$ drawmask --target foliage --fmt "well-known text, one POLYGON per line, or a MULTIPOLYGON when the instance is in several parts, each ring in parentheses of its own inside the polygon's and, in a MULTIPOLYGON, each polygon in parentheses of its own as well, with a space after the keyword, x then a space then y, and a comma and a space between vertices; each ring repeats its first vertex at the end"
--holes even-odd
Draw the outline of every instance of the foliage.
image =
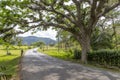
POLYGON ((0 71, 2 71, 0 74, 0 80, 11 80, 9 79, 13 76, 12 75, 4 73, 3 72, 7 70, 5 66, 0 66, 0 71))
POLYGON ((91 42, 91 46, 93 50, 105 49, 109 49, 107 48, 112 49, 113 48, 113 44, 112 37, 109 33, 105 32, 95 31, 97 32, 94 32, 93 36, 92 34, 91 42))
POLYGON ((77 49, 74 49, 74 59, 81 59, 81 51, 77 49))
POLYGON ((21 38, 17 38, 16 41, 16 42, 19 47, 19 49, 22 45, 22 39, 21 38))
POLYGON ((110 43, 113 44, 112 47, 118 49, 117 47, 119 44, 118 45, 119 41, 118 39, 119 35, 119 29, 120 31, 119 27, 120 29, 119 24, 120 18, 119 20, 120 12, 119 7, 115 9, 106 15, 105 16, 104 18, 99 21, 100 22, 102 22, 98 24, 100 25, 98 25, 100 29, 100 32, 108 33, 111 37, 112 42, 110 43))
POLYGON ((36 42, 35 42, 31 44, 33 46, 43 48, 45 45, 45 43, 40 41, 36 42))
POLYGON ((21 22, 23 17, 25 17, 25 12, 30 12, 25 10, 28 10, 26 9, 22 10, 24 9, 22 8, 26 6, 26 4, 29 4, 28 0, 21 1, 17 0, 0 0, 0 35, 4 42, 6 43, 15 44, 14 41, 15 43, 15 39, 14 37, 19 33, 20 33, 22 32, 17 29, 16 30, 16 26, 22 25, 22 24, 21 22), (21 20, 20 18, 21 16, 21 20))
MULTIPOLYGON (((82 48, 82 55, 85 55, 80 57, 82 57, 82 62, 85 63, 87 62, 87 58, 86 54, 90 51, 90 39, 93 31, 98 21, 101 17, 106 15, 106 14, 120 5, 120 0, 98 0, 92 0, 94 1, 88 0, 21 0, 23 1, 15 0, 11 0, 13 1, 5 0, 7 1, 1 0, 3 1, 0 1, 2 3, 0 7, 2 16, 0 21, 4 21, 2 23, 3 26, 1 32, 6 29, 5 27, 6 25, 10 27, 12 24, 12 30, 14 27, 14 25, 19 25, 19 29, 21 29, 24 31, 19 33, 22 33, 31 30, 31 29, 35 31, 42 30, 40 29, 45 30, 50 27, 52 26, 54 28, 60 28, 69 32, 73 34, 76 40, 78 40, 78 41, 82 48), (6 6, 10 7, 10 9, 7 9, 6 6), (8 15, 7 16, 7 17, 4 16, 8 15)), ((13 30, 12 32, 16 32, 15 33, 17 32, 13 30)))
POLYGON ((93 51, 88 54, 88 61, 98 64, 108 66, 113 66, 120 67, 120 51, 106 50, 100 50, 96 51, 93 51))
POLYGON ((56 37, 58 38, 59 37, 61 39, 59 40, 58 44, 60 48, 65 49, 65 50, 69 50, 70 48, 76 47, 76 45, 78 44, 78 41, 77 40, 75 40, 74 36, 70 33, 68 31, 60 30, 58 32, 56 37), (77 43, 77 44, 76 44, 77 43), (76 45, 75 45, 76 44, 76 45))
POLYGON ((50 47, 54 47, 56 45, 52 43, 49 44, 50 47))

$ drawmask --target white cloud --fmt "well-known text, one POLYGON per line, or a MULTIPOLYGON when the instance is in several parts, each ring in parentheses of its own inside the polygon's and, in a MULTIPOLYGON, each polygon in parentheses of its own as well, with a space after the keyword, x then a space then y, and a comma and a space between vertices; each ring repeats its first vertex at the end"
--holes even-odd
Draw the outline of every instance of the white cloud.
POLYGON ((44 37, 50 38, 56 40, 56 37, 57 31, 53 30, 50 28, 46 31, 39 31, 33 34, 32 35, 32 31, 27 32, 23 34, 19 34, 18 36, 24 36, 22 37, 31 36, 44 37))

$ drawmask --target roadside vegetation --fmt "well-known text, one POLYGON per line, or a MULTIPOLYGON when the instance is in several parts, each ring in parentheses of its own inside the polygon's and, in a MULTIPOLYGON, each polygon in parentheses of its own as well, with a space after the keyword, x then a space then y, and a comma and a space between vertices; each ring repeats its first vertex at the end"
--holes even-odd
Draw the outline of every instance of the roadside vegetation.
MULTIPOLYGON (((111 50, 100 50, 96 51, 92 51, 89 53, 88 54, 88 64, 83 64, 84 65, 94 67, 105 69, 119 72, 120 70, 120 49, 119 51, 111 50)), ((39 52, 41 52, 53 57, 69 61, 82 64, 80 61, 79 59, 81 58, 81 50, 76 49, 74 50, 67 50, 67 51, 63 49, 60 49, 58 53, 58 49, 57 48, 55 49, 56 48, 52 49, 50 48, 43 51, 42 49, 39 49, 39 52)))
POLYGON ((7 53, 5 46, 4 48, 4 46, 0 46, 0 80, 2 79, 3 80, 10 80, 11 78, 17 80, 18 80, 18 75, 19 71, 18 73, 19 68, 18 65, 19 67, 19 62, 21 54, 21 49, 24 49, 25 50, 29 48, 26 46, 21 46, 20 50, 19 47, 20 46, 14 46, 10 47, 9 51, 10 55, 5 54, 7 53))
POLYGON ((58 49, 51 49, 43 51, 44 50, 39 49, 39 51, 51 56, 54 57, 66 60, 72 60, 73 59, 73 55, 68 51, 65 51, 61 49, 58 53, 58 49))

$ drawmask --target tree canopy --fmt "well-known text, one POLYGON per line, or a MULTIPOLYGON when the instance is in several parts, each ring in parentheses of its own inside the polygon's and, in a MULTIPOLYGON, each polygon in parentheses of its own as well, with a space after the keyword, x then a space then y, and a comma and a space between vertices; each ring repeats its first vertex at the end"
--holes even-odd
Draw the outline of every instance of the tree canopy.
POLYGON ((112 10, 117 8, 120 4, 120 0, 29 0, 21 0, 23 1, 15 0, 5 0, 7 1, 1 0, 0 13, 1 14, 0 18, 2 22, 0 22, 1 26, 0 34, 1 33, 3 33, 5 29, 10 30, 8 29, 14 28, 16 33, 23 33, 32 29, 32 30, 37 31, 43 29, 41 30, 45 30, 50 27, 56 28, 60 28, 69 32, 72 33, 76 40, 78 40, 79 44, 81 45, 82 51, 82 61, 83 63, 87 63, 87 52, 89 52, 91 47, 90 46, 90 39, 93 32, 99 20, 108 13, 112 10), (19 26, 17 28, 21 29, 23 30, 19 30, 15 29, 15 27, 15 26, 19 26))

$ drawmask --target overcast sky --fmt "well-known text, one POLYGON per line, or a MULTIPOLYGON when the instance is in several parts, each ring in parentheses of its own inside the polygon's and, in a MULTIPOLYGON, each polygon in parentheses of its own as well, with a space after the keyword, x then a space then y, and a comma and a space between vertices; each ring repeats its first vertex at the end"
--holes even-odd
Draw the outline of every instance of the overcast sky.
POLYGON ((57 32, 54 30, 52 30, 51 28, 46 31, 38 31, 37 33, 31 34, 32 31, 27 32, 23 34, 17 35, 19 36, 26 37, 27 36, 31 36, 44 37, 50 38, 56 40, 56 36, 57 32))

